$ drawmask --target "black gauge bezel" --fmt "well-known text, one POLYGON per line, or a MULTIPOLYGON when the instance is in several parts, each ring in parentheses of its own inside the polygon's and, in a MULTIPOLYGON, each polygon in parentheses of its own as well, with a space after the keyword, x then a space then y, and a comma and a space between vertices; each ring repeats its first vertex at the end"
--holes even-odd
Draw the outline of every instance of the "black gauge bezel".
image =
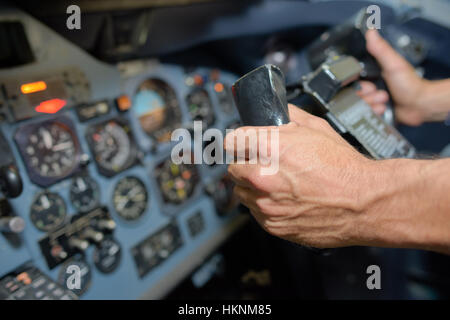
POLYGON ((90 150, 98 171, 102 175, 107 177, 111 177, 119 173, 132 167, 137 163, 138 156, 138 150, 137 145, 133 136, 131 127, 128 121, 118 118, 112 118, 92 125, 87 128, 85 136, 90 150), (114 122, 118 124, 126 133, 130 143, 130 152, 127 159, 125 163, 120 169, 116 170, 112 170, 104 167, 98 162, 96 158, 95 147, 95 143, 92 139, 92 135, 98 128, 103 127, 110 122, 114 122))
POLYGON ((81 146, 74 126, 72 120, 65 116, 60 116, 54 118, 45 120, 43 121, 26 124, 18 128, 15 133, 14 138, 27 171, 29 177, 32 182, 44 188, 69 177, 80 170, 80 161, 82 154, 81 146), (27 155, 26 150, 30 134, 43 125, 51 124, 53 123, 57 123, 65 126, 71 135, 75 149, 75 159, 73 167, 68 172, 63 175, 55 177, 45 177, 39 174, 30 164, 30 157, 27 155))

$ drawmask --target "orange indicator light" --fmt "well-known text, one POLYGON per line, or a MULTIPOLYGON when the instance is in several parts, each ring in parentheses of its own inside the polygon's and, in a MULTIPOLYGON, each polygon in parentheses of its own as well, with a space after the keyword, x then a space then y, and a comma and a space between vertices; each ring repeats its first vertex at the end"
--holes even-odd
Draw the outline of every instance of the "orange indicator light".
POLYGON ((224 85, 221 83, 216 83, 214 86, 214 90, 219 93, 223 91, 224 89, 224 85))
POLYGON ((67 102, 65 100, 59 99, 50 99, 52 100, 47 100, 40 103, 35 109, 36 112, 52 114, 57 112, 65 106, 67 102))
POLYGON ((37 82, 29 83, 21 85, 21 92, 24 94, 28 94, 36 92, 43 91, 47 89, 47 84, 43 81, 39 81, 37 82))

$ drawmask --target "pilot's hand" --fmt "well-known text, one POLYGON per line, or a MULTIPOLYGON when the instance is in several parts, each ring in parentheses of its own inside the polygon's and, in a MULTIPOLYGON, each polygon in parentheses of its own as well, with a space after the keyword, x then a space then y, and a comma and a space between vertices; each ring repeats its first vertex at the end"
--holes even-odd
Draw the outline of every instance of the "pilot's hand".
MULTIPOLYGON (((418 126, 429 119, 430 106, 423 102, 426 89, 428 85, 428 81, 423 79, 417 75, 413 67, 382 38, 377 30, 369 30, 366 35, 367 45, 367 50, 376 58, 382 69, 382 75, 392 95, 393 100, 395 104, 395 111, 397 120, 408 125, 418 126)), ((388 96, 385 91, 376 90, 376 86, 371 83, 363 82, 361 84, 360 96, 369 103, 376 113, 380 114, 384 112, 388 96)))
MULTIPOLYGON (((272 156, 279 151, 279 171, 272 175, 261 175, 261 164, 231 164, 228 170, 236 184, 235 193, 250 210, 255 218, 264 229, 273 235, 301 244, 321 248, 341 247, 361 243, 360 232, 361 220, 364 219, 370 200, 370 182, 377 173, 376 162, 365 157, 358 152, 336 133, 325 120, 311 115, 290 104, 289 109, 291 123, 279 127, 279 149, 269 151, 272 156)), ((234 151, 244 148, 248 150, 248 146, 236 145, 236 136, 242 135, 246 130, 263 128, 268 129, 268 127, 243 127, 226 136, 224 145, 234 144, 234 151)), ((226 150, 230 154, 230 147, 226 150)))

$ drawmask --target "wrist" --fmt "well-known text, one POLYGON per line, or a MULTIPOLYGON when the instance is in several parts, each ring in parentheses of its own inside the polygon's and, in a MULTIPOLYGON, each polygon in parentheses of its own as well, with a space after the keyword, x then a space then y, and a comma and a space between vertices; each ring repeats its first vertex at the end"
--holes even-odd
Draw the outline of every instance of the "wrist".
POLYGON ((366 185, 361 189, 364 193, 361 213, 358 218, 359 229, 358 227, 359 244, 370 246, 408 248, 419 247, 422 241, 415 230, 417 221, 411 216, 415 214, 412 210, 413 209, 420 213, 420 203, 416 203, 415 194, 415 190, 420 184, 419 179, 421 168, 418 161, 405 159, 396 159, 392 160, 373 161, 368 169, 369 176, 366 185))
POLYGON ((415 106, 423 113, 424 122, 439 121, 445 121, 449 115, 450 110, 450 106, 449 102, 450 95, 448 94, 449 90, 450 82, 449 80, 433 81, 422 79, 422 87, 419 95, 416 101, 415 106))

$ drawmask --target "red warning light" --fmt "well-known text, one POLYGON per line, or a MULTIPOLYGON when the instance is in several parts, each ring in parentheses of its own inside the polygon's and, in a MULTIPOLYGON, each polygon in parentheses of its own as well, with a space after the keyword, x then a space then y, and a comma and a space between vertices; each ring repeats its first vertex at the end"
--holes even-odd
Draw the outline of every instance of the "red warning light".
POLYGON ((47 100, 40 103, 35 109, 36 112, 52 114, 57 112, 65 106, 67 102, 65 100, 59 99, 50 99, 52 100, 47 100))

